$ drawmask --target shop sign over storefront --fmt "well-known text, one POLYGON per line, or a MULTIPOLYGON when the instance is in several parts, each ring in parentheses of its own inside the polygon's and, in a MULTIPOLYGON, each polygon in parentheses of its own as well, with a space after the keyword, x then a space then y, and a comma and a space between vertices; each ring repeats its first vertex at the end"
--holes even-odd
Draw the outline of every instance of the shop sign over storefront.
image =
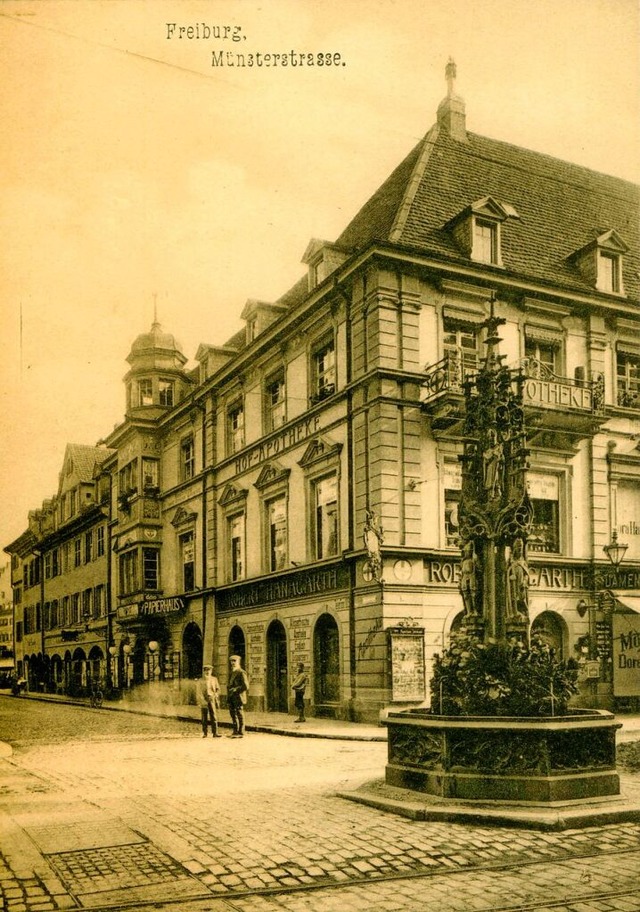
POLYGON ((118 607, 116 615, 118 621, 127 621, 142 617, 171 614, 183 611, 185 607, 185 603, 183 599, 179 597, 170 597, 166 598, 151 599, 118 607))
MULTIPOLYGON (((583 592, 595 588, 601 589, 632 590, 640 589, 640 570, 634 568, 616 569, 605 565, 594 570, 589 564, 549 564, 534 562, 530 559, 528 564, 529 570, 529 586, 534 589, 574 592, 583 592)), ((453 557, 449 559, 425 559, 426 586, 437 588, 444 587, 458 588, 460 580, 460 561, 453 557)))
POLYGON ((324 595, 335 590, 347 588, 349 584, 349 574, 346 565, 341 564, 311 571, 301 571, 272 579, 265 579, 250 583, 239 584, 225 589, 219 589, 216 598, 216 609, 221 611, 256 607, 294 599, 324 595))
POLYGON ((616 614, 612 617, 613 631, 613 676, 614 696, 640 696, 640 614, 616 614))

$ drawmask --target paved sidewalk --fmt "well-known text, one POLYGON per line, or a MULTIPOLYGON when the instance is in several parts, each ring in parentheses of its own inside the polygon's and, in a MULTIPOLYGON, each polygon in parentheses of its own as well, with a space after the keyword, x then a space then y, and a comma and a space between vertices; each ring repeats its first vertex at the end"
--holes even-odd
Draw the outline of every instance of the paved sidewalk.
MULTIPOLYGON (((326 738, 340 740, 369 741, 387 741, 387 731, 385 726, 351 722, 331 719, 310 717, 303 723, 295 723, 295 716, 284 713, 264 712, 246 712, 246 730, 297 737, 326 738)), ((173 705, 162 702, 145 702, 138 700, 104 701, 101 711, 113 711, 135 713, 191 721, 200 725, 200 709, 194 705, 173 705)), ((28 693, 15 698, 76 705, 89 706, 88 699, 76 699, 65 696, 28 693)), ((231 724, 228 711, 224 708, 220 712, 220 727, 230 728, 231 724)), ((640 739, 640 717, 638 717, 638 736, 640 739)))
MULTIPOLYGON (((326 738, 340 740, 369 741, 387 741, 387 730, 385 726, 324 718, 308 717, 305 723, 296 723, 294 715, 271 712, 246 712, 246 730, 297 737, 326 738)), ((194 705, 174 705, 160 701, 122 700, 116 701, 105 701, 102 710, 134 713, 178 719, 200 724, 200 709, 194 705)), ((621 714, 616 714, 616 719, 622 726, 617 735, 617 743, 640 740, 640 714, 621 714)), ((61 695, 28 693, 16 698, 88 706, 88 699, 78 699, 61 695)), ((220 724, 222 728, 231 727, 227 709, 220 710, 220 724)))
MULTIPOLYGON (((326 740, 320 730, 352 733, 351 724, 311 719, 309 732, 317 736, 305 742, 257 734, 242 741, 201 739, 197 707, 180 707, 177 712, 192 724, 175 725, 172 707, 135 707, 97 709, 36 695, 0 700, 5 724, 18 745, 14 756, 0 760, 0 907, 10 912, 110 912, 114 910, 201 912, 409 912, 428 906, 439 912, 504 912, 508 909, 572 912, 640 912, 640 826, 630 822, 553 832, 409 819, 345 801, 336 794, 382 773, 387 748, 383 741, 326 740), (33 737, 49 718, 51 726, 42 739, 33 737)), ((279 715, 265 732, 298 730, 293 718, 279 715)), ((640 794, 640 776, 624 775, 622 786, 640 794)), ((623 720, 631 734, 640 720, 623 720)))

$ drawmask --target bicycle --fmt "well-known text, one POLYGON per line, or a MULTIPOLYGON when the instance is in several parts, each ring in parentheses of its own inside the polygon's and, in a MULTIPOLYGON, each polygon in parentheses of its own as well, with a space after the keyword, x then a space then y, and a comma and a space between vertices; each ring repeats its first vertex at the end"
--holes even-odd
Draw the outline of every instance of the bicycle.
POLYGON ((90 704, 92 708, 100 708, 103 703, 103 694, 99 687, 98 683, 93 683, 90 696, 90 704))

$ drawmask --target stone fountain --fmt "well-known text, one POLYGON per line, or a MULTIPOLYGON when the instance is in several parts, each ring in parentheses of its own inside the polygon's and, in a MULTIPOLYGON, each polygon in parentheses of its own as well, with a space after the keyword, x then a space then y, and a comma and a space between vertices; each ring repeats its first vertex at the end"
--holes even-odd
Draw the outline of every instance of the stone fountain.
POLYGON ((390 712, 385 720, 388 730, 388 759, 384 784, 346 796, 401 812, 411 809, 410 816, 482 820, 558 828, 640 816, 639 809, 620 798, 620 782, 616 767, 615 732, 620 727, 611 713, 599 710, 572 710, 567 707, 570 673, 543 645, 529 642, 527 541, 532 521, 532 508, 527 492, 528 451, 522 397, 523 375, 504 367, 498 349, 498 327, 506 321, 494 316, 493 305, 486 321, 486 354, 477 373, 465 381, 465 415, 460 514, 461 532, 461 591, 464 607, 463 635, 468 652, 458 652, 458 663, 437 661, 431 708, 390 712), (542 663, 543 692, 534 699, 535 711, 510 714, 509 705, 521 705, 515 683, 495 678, 482 693, 465 693, 465 681, 460 678, 471 654, 496 655, 521 672, 531 672, 526 663, 542 663), (482 713, 465 711, 465 703, 485 707, 482 713))

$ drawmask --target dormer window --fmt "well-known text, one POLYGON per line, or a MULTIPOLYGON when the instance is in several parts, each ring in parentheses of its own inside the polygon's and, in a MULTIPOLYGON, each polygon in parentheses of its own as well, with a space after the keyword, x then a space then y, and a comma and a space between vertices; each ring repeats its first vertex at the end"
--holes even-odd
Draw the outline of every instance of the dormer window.
POLYGON ((621 255, 601 250, 598 254, 598 273, 597 284, 598 290, 609 293, 617 294, 621 294, 621 255))
POLYGON ((241 319, 246 320, 245 335, 246 344, 249 345, 255 341, 261 333, 262 333, 287 310, 286 305, 275 303, 271 303, 255 299, 248 299, 241 314, 241 319))
POLYGON ((472 258, 480 262, 494 264, 499 264, 499 226, 497 222, 490 222, 482 219, 476 218, 474 222, 473 245, 472 258))
POLYGON ((445 230, 449 230, 462 252, 475 262, 498 266, 502 266, 501 239, 502 224, 509 218, 518 219, 519 215, 510 204, 498 202, 488 195, 476 201, 455 216, 444 226, 445 230))
POLYGON ((586 281, 598 291, 608 294, 623 295, 623 255, 628 251, 628 247, 615 230, 611 229, 600 234, 593 240, 575 253, 572 258, 586 281))
POLYGON ((327 241, 314 238, 309 243, 301 261, 308 267, 308 288, 310 292, 318 286, 346 260, 346 253, 339 248, 327 241))

